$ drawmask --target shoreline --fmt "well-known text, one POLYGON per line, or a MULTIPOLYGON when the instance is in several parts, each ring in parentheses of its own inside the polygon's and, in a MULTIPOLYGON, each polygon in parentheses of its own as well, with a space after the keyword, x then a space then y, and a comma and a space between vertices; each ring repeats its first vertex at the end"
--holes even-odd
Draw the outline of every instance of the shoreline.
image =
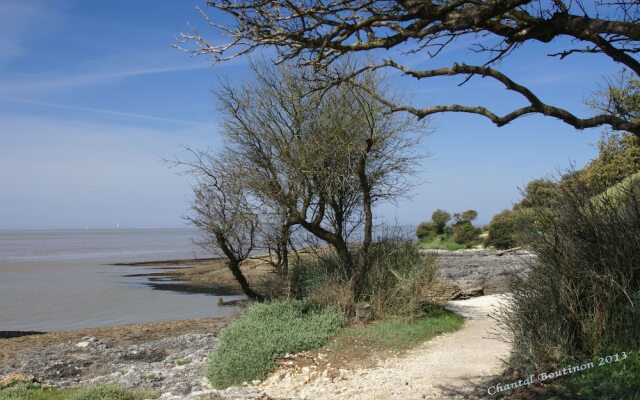
MULTIPOLYGON (((468 250, 422 250, 423 253, 437 253, 438 273, 445 290, 444 299, 457 299, 459 295, 500 294, 508 291, 511 277, 524 272, 532 255, 525 251, 520 251, 500 254, 486 249, 472 249, 468 250)), ((201 293, 222 296, 243 295, 232 274, 225 266, 223 258, 206 258, 204 259, 188 259, 114 264, 145 267, 154 266, 154 272, 125 275, 147 278, 146 285, 156 290, 166 290, 184 293, 201 293), (167 267, 163 271, 157 272, 158 267, 167 267)), ((251 286, 261 289, 274 288, 275 276, 270 265, 265 260, 266 255, 249 258, 241 267, 251 286)))
POLYGON ((224 317, 207 317, 192 319, 185 319, 139 323, 132 323, 101 327, 86 328, 75 330, 48 332, 39 332, 35 334, 0 338, 0 371, 6 366, 6 362, 20 353, 32 351, 36 349, 67 342, 80 340, 86 337, 94 337, 100 340, 108 341, 114 345, 128 345, 190 333, 211 333, 216 334, 233 320, 234 316, 224 317))

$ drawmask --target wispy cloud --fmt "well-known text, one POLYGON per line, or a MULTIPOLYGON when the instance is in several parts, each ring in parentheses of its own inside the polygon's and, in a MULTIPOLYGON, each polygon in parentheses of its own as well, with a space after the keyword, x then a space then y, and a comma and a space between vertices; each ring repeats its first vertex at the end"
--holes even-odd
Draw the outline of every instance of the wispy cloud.
POLYGON ((31 100, 27 99, 7 98, 0 98, 0 101, 2 101, 51 108, 61 109, 73 111, 86 112, 134 120, 157 122, 174 124, 186 126, 190 126, 207 129, 211 129, 213 125, 204 123, 180 119, 168 118, 135 113, 124 112, 113 110, 95 108, 56 103, 31 100))
POLYGON ((59 11, 61 7, 55 7, 51 10, 47 9, 42 1, 6 0, 0 1, 0 38, 0 65, 7 61, 19 56, 25 54, 26 41, 35 33, 42 33, 56 21, 60 18, 59 11))
POLYGON ((13 80, 4 84, 0 84, 0 90, 7 92, 18 92, 41 90, 81 87, 81 86, 107 84, 121 80, 140 76, 158 74, 197 70, 210 68, 210 64, 202 63, 193 64, 155 67, 126 69, 109 72, 87 73, 50 79, 44 78, 40 75, 33 77, 23 75, 19 75, 17 81, 13 80))

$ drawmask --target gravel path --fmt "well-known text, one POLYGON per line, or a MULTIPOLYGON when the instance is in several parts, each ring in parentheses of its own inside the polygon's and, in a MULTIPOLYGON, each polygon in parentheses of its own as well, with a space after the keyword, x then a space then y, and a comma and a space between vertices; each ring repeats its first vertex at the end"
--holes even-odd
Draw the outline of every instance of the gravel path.
POLYGON ((274 398, 313 399, 446 399, 465 399, 485 393, 485 380, 500 373, 502 367, 501 360, 508 356, 509 346, 490 337, 495 330, 495 323, 488 315, 502 298, 496 295, 450 302, 451 309, 464 315, 467 319, 463 328, 456 332, 439 336, 401 357, 387 360, 376 368, 349 371, 337 379, 322 378, 304 383, 307 378, 303 376, 289 377, 285 379, 268 379, 258 387, 263 392, 274 398))

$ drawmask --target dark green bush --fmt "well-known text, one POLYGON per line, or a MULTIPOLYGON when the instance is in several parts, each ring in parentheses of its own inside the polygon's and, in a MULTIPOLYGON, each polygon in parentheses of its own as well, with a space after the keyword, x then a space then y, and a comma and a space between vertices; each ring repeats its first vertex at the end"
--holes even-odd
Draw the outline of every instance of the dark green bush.
POLYGON ((420 239, 426 238, 435 234, 436 232, 434 226, 434 224, 430 222, 421 222, 416 229, 416 236, 420 239))
POLYGON ((500 314, 513 346, 511 365, 537 371, 557 367, 575 360, 589 358, 595 354, 606 354, 640 348, 640 310, 638 306, 640 298, 640 194, 639 185, 630 184, 592 198, 588 187, 577 185, 562 186, 553 199, 554 208, 535 210, 533 217, 541 235, 530 245, 537 257, 526 277, 517 278, 513 285, 510 304, 500 314))
POLYGON ((516 247, 516 223, 515 212, 508 210, 503 210, 503 211, 495 215, 492 219, 488 227, 488 235, 485 241, 485 246, 492 246, 498 249, 506 249, 516 247))
POLYGON ((447 212, 438 208, 437 210, 432 213, 432 218, 433 228, 436 234, 444 234, 444 229, 446 225, 451 219, 451 215, 447 212))
POLYGON ((317 305, 307 300, 296 300, 292 301, 255 304, 248 308, 243 316, 221 331, 218 343, 210 357, 206 372, 206 376, 214 387, 221 389, 247 381, 264 378, 276 365, 276 358, 286 353, 294 353, 322 346, 328 339, 340 329, 341 317, 332 308, 317 305))
POLYGON ((461 244, 465 244, 473 242, 478 240, 481 230, 468 221, 462 221, 457 223, 452 226, 452 236, 455 242, 461 244))

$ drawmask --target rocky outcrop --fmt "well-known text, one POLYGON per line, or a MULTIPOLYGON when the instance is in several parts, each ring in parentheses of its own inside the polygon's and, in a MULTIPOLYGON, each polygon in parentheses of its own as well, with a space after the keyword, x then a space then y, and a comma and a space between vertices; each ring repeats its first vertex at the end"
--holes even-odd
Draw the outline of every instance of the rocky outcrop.
POLYGON ((206 391, 210 389, 203 376, 207 358, 217 340, 215 334, 187 334, 179 336, 145 342, 140 344, 124 346, 112 346, 109 342, 90 337, 86 337, 79 341, 62 343, 19 354, 10 364, 8 370, 0 371, 0 376, 16 372, 28 375, 36 382, 51 383, 62 387, 96 383, 112 383, 127 387, 144 388, 184 396, 188 394, 206 391))
POLYGON ((494 252, 481 249, 473 249, 471 250, 445 251, 441 250, 433 251, 437 256, 436 260, 439 278, 446 287, 446 297, 453 299, 461 299, 488 294, 503 293, 508 291, 510 282, 514 276, 524 273, 535 256, 528 252, 522 250, 498 255, 494 252))

